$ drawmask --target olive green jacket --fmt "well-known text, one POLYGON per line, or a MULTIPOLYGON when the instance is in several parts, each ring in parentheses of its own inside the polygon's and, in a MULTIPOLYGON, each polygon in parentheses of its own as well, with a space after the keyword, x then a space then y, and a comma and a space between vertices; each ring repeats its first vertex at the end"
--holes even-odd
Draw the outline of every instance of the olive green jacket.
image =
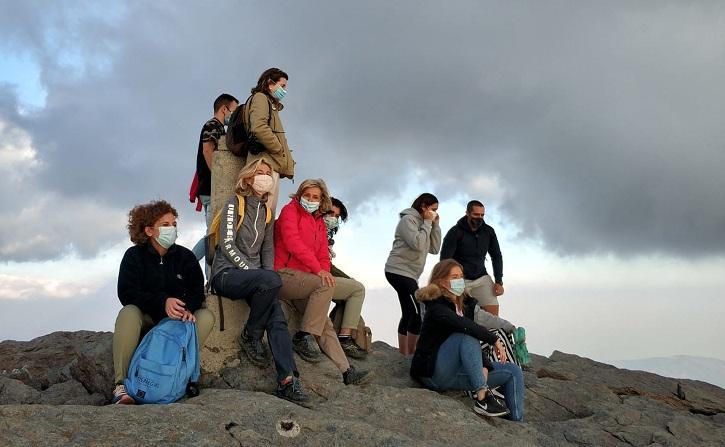
POLYGON ((245 123, 250 131, 265 148, 266 150, 257 155, 249 154, 246 161, 249 163, 262 157, 270 159, 272 163, 272 169, 282 177, 293 178, 295 162, 288 147, 284 129, 278 113, 283 108, 281 104, 275 105, 267 95, 258 92, 251 97, 248 104, 249 109, 243 118, 250 121, 245 123))

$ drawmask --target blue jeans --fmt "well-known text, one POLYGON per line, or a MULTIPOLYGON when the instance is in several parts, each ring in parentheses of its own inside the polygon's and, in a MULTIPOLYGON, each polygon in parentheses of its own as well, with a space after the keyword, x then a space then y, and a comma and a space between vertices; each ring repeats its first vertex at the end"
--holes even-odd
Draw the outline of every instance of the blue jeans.
POLYGON ((192 251, 196 257, 197 261, 199 261, 205 257, 206 251, 206 232, 208 232, 209 227, 213 218, 208 211, 209 206, 211 201, 211 196, 202 195, 198 196, 202 203, 205 215, 206 225, 206 231, 204 236, 196 243, 192 249, 192 251))
POLYGON ((493 362, 494 369, 488 373, 488 377, 487 384, 492 388, 502 386, 502 394, 511 413, 506 417, 513 421, 523 421, 524 397, 524 387, 523 374, 521 368, 515 364, 510 362, 503 363, 493 362))
POLYGON ((297 375, 297 369, 293 356, 293 350, 286 319, 279 302, 278 296, 282 283, 278 274, 272 270, 256 269, 242 270, 234 268, 229 268, 215 275, 212 281, 212 288, 214 292, 233 300, 245 299, 251 309, 245 326, 248 334, 255 339, 261 339, 265 331, 276 368, 278 382, 291 375, 297 375))
POLYGON ((506 404, 511 412, 508 418, 513 421, 521 421, 523 417, 523 404, 524 394, 523 375, 520 367, 512 363, 493 363, 494 369, 488 373, 488 382, 483 377, 483 363, 480 342, 471 336, 461 333, 454 333, 440 346, 437 357, 433 376, 429 378, 420 378, 421 383, 428 388, 436 391, 451 390, 477 391, 486 386, 495 387, 502 386, 506 404))

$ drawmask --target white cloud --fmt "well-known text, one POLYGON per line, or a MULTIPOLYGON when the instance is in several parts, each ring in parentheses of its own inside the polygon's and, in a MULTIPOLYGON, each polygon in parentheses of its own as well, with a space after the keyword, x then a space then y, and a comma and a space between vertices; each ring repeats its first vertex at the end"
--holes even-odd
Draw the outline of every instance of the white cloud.
POLYGON ((79 298, 91 294, 97 290, 98 286, 93 287, 93 281, 86 278, 75 280, 59 280, 40 277, 38 278, 22 277, 0 274, 0 299, 10 299, 17 300, 45 298, 54 299, 79 298))

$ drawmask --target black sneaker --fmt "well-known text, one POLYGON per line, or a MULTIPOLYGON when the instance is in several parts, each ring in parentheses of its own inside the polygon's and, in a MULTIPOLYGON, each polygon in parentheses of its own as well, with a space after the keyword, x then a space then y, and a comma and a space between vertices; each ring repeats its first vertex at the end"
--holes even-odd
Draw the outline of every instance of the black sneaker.
POLYGON ((351 337, 344 338, 339 338, 340 344, 343 350, 348 357, 356 359, 363 359, 367 357, 367 352, 361 348, 355 343, 351 337))
POLYGON ((476 413, 479 414, 492 417, 498 417, 508 415, 510 412, 504 403, 494 396, 489 392, 487 392, 483 400, 474 400, 474 404, 473 408, 476 413))
POLYGON ((266 366, 268 363, 268 351, 260 339, 254 339, 246 335, 246 331, 243 331, 239 339, 239 343, 250 362, 257 366, 262 367, 266 366))
POLYGON ((351 365, 348 370, 343 373, 343 380, 345 385, 362 385, 368 383, 372 379, 373 375, 371 371, 357 370, 351 365))
POLYGON ((281 398, 306 407, 310 407, 309 396, 303 391, 300 380, 296 377, 293 377, 291 381, 284 385, 278 384, 276 392, 277 397, 281 398))
POLYGON ((293 349, 303 360, 314 363, 321 361, 321 354, 312 335, 308 334, 301 338, 295 337, 292 338, 293 349))

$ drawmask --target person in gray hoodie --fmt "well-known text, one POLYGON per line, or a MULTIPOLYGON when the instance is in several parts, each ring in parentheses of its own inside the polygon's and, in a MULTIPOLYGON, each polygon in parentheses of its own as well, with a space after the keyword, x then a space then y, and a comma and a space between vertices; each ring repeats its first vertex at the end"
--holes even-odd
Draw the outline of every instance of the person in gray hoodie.
POLYGON ((274 270, 274 223, 271 212, 267 207, 266 199, 275 186, 270 161, 260 157, 240 170, 236 187, 236 194, 227 201, 222 209, 219 232, 220 240, 214 257, 210 285, 213 293, 235 300, 244 299, 250 306, 249 317, 239 339, 242 350, 253 364, 264 368, 268 362, 268 352, 262 340, 265 330, 277 372, 277 396, 304 405, 309 399, 302 389, 293 355, 292 345, 285 316, 277 298, 283 282, 274 270), (240 210, 243 201, 244 210, 240 210))
POLYGON ((410 208, 403 210, 400 214, 400 220, 396 228, 393 245, 385 266, 385 277, 395 290, 399 298, 402 314, 398 327, 399 352, 407 357, 414 353, 420 331, 421 323, 420 307, 414 296, 415 291, 419 288, 417 282, 423 271, 428 253, 433 254, 439 253, 441 245, 441 230, 439 225, 438 206, 438 200, 432 193, 422 193, 413 203, 410 208))

